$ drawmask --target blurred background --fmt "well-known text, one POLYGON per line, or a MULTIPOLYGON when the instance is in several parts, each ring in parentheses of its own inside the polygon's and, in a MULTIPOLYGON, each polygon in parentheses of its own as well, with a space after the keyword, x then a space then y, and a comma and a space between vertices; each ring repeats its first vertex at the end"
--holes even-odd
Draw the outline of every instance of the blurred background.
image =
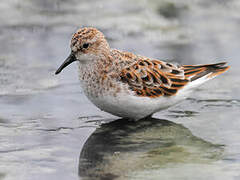
POLYGON ((0 5, 0 134, 0 179, 108 179, 219 179, 235 180, 240 178, 240 146, 239 142, 240 110, 239 50, 240 46, 240 1, 234 0, 102 0, 1 0, 0 5), (112 48, 130 51, 137 54, 184 64, 200 64, 227 61, 231 67, 228 72, 198 88, 192 96, 182 103, 167 110, 154 115, 157 120, 142 121, 136 124, 127 122, 122 124, 114 123, 104 126, 99 125, 117 119, 106 113, 102 112, 91 104, 84 95, 78 82, 76 63, 72 64, 59 75, 55 77, 54 72, 70 53, 70 38, 79 27, 90 26, 100 29, 104 33, 112 48), (100 141, 115 134, 119 128, 123 130, 111 141, 100 141), (125 134, 121 132, 130 128, 125 134), (140 130, 132 128, 139 126, 140 130), (129 148, 131 144, 137 145, 129 148))

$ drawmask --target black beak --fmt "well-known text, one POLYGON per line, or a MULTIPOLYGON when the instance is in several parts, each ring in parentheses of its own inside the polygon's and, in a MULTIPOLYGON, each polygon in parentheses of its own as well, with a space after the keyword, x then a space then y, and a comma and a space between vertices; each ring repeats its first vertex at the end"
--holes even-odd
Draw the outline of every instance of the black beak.
POLYGON ((69 56, 62 64, 57 70, 55 73, 56 75, 60 73, 64 68, 73 62, 77 60, 74 54, 72 52, 69 56))

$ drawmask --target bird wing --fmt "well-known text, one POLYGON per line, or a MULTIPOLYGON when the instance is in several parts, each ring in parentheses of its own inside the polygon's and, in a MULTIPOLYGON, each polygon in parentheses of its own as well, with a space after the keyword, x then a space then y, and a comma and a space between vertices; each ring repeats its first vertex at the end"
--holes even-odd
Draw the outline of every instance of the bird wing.
POLYGON ((158 60, 153 60, 145 58, 140 58, 132 64, 124 68, 120 73, 121 81, 128 84, 130 89, 138 96, 154 98, 162 96, 172 96, 174 95, 190 81, 184 74, 184 70, 180 67, 173 64, 158 60))

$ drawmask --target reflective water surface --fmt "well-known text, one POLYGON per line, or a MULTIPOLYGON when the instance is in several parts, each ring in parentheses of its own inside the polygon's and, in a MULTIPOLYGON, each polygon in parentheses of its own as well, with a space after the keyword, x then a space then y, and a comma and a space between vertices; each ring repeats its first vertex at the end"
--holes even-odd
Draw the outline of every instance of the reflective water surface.
POLYGON ((159 179, 198 179, 235 180, 240 179, 240 118, 240 105, 239 54, 240 40, 239 36, 240 4, 238 0, 198 0, 194 1, 178 0, 121 0, 117 1, 109 0, 90 0, 86 1, 72 0, 1 0, 0 5, 0 121, 0 179, 21 179, 25 180, 40 179, 140 179, 148 180, 159 179), (69 42, 73 32, 82 26, 94 26, 103 31, 112 47, 133 52, 138 54, 184 64, 210 63, 223 61, 227 61, 231 67, 229 71, 200 87, 185 101, 164 111, 155 114, 154 117, 136 122, 131 122, 125 119, 119 119, 101 111, 92 105, 84 95, 78 82, 76 64, 71 65, 58 76, 54 75, 55 70, 70 53, 69 42))
MULTIPOLYGON (((163 176, 170 177, 166 170, 172 169, 179 169, 176 171, 182 171, 181 177, 186 178, 190 176, 188 170, 189 166, 194 166, 198 171, 203 168, 207 168, 211 164, 222 159, 224 147, 221 145, 213 144, 195 136, 188 129, 181 125, 170 121, 153 118, 148 118, 137 122, 132 122, 122 119, 103 125, 94 132, 93 132, 84 145, 80 155, 79 164, 79 175, 87 179, 147 179, 157 179, 163 176), (157 174, 151 174, 157 172, 157 174)), ((178 179, 179 177, 171 177, 174 179, 178 179)), ((216 172, 212 172, 214 175, 216 172)))

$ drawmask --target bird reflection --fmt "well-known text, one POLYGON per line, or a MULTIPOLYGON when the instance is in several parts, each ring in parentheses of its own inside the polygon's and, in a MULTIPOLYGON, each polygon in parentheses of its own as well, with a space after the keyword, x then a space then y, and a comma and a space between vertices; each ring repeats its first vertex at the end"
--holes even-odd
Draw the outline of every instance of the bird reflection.
POLYGON ((222 145, 215 145, 193 135, 188 129, 181 125, 167 120, 152 118, 147 118, 136 122, 125 119, 121 119, 101 126, 88 138, 80 154, 79 163, 79 176, 83 179, 100 179, 98 180, 116 179, 133 176, 138 172, 167 167, 175 164, 188 163, 209 163, 221 159, 223 151, 222 145))

